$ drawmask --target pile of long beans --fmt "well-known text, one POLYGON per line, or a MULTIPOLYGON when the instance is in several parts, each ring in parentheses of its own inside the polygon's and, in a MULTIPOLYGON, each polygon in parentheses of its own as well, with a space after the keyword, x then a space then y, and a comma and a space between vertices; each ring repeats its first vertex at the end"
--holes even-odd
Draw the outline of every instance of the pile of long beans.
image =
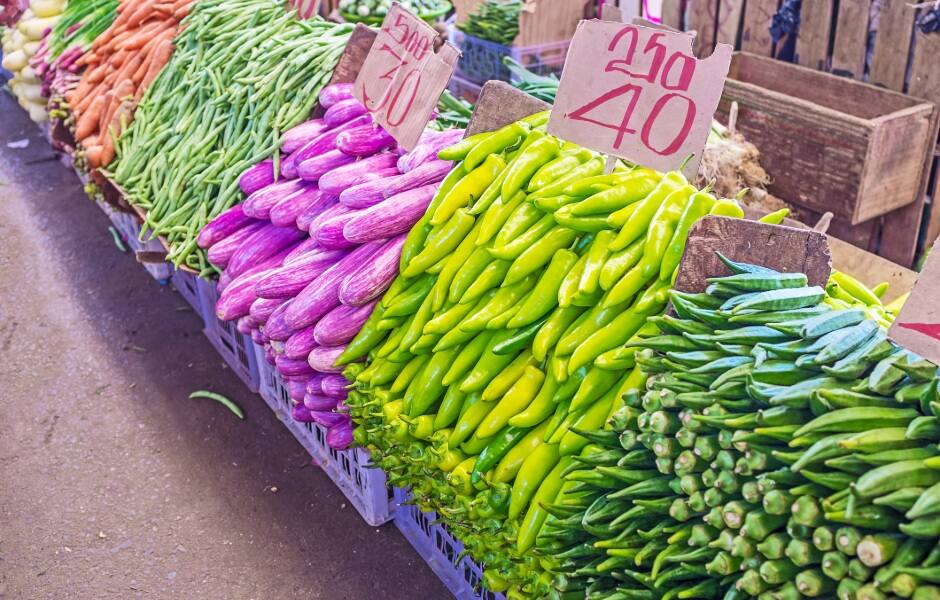
POLYGON ((207 0, 197 3, 184 22, 184 30, 175 41, 176 52, 144 96, 131 127, 119 140, 113 174, 132 202, 148 212, 143 228, 166 237, 170 246, 168 259, 176 265, 187 265, 205 274, 214 272, 203 251, 196 246, 196 235, 208 221, 244 198, 237 177, 249 167, 273 155, 276 167, 279 163, 278 147, 281 133, 307 118, 322 86, 327 83, 347 41, 352 27, 318 21, 301 21, 282 4, 256 0, 207 0))
POLYGON ((937 366, 891 344, 875 316, 883 314, 877 297, 850 277, 835 273, 827 291, 806 285, 806 276, 725 260, 734 275, 713 279, 705 294, 671 293, 675 314, 651 319, 661 332, 626 346, 649 379, 645 393, 629 392, 605 429, 587 434, 591 441, 565 475, 561 492, 546 501, 547 520, 536 545, 556 567, 553 597, 585 597, 593 599, 758 597, 765 600, 828 597, 865 600, 895 597, 940 598, 940 467, 937 366))

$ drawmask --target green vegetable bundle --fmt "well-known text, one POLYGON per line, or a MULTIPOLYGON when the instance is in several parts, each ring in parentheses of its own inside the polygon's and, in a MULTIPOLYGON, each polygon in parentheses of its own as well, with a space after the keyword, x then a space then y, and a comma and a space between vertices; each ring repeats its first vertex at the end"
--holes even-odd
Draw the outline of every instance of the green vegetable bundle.
POLYGON ((113 23, 119 0, 70 0, 66 5, 61 18, 55 24, 50 35, 50 62, 71 46, 79 46, 84 50, 113 23))
POLYGON ((670 293, 675 314, 651 319, 662 333, 631 344, 636 361, 649 376, 645 394, 629 393, 605 429, 586 435, 592 440, 565 475, 560 492, 543 506, 549 515, 535 546, 557 564, 552 597, 625 598, 726 598, 797 599, 803 597, 876 598, 899 597, 921 599, 940 597, 940 432, 937 366, 893 345, 871 314, 883 315, 877 296, 846 275, 834 274, 829 297, 821 287, 807 287, 805 276, 725 260, 733 275, 712 279, 705 294, 670 293))
POLYGON ((438 511, 476 559, 486 563, 487 587, 535 597, 549 589, 541 563, 531 549, 545 516, 540 502, 561 484, 559 473, 589 441, 573 429, 594 430, 616 409, 624 390, 641 387, 645 377, 621 346, 645 329, 648 318, 661 313, 692 222, 710 212, 742 216, 734 201, 720 200, 687 184, 682 175, 621 166, 606 175, 602 156, 544 134, 545 114, 538 114, 494 132, 475 135, 440 153, 441 158, 461 161, 443 183, 424 216, 411 231, 402 250, 401 273, 339 361, 342 365, 366 356, 367 364, 355 363, 345 374, 357 384, 348 399, 359 442, 369 448, 394 485, 410 486, 421 506, 438 511))
POLYGON ((458 25, 459 29, 465 33, 472 36, 504 45, 510 45, 519 33, 519 15, 524 6, 523 0, 484 0, 465 22, 458 25))
POLYGON ((347 41, 352 26, 300 20, 280 2, 273 3, 256 0, 207 0, 196 3, 175 43, 174 55, 144 96, 129 130, 119 138, 113 175, 133 203, 148 211, 145 228, 166 237, 170 245, 168 260, 208 273, 213 270, 196 244, 196 234, 210 220, 243 198, 237 179, 245 169, 274 154, 277 167, 279 135, 307 118, 321 88, 327 83, 347 41))

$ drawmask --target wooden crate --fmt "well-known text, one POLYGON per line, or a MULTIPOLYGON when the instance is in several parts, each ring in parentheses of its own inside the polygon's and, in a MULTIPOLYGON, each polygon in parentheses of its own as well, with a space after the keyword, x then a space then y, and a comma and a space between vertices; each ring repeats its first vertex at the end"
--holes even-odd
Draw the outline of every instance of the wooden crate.
POLYGON ((918 196, 920 180, 932 142, 929 138, 933 107, 904 95, 798 66, 747 53, 735 53, 719 109, 725 115, 734 101, 739 107, 737 125, 747 139, 760 148, 762 164, 775 179, 768 190, 777 196, 819 212, 829 211, 855 225, 914 202, 918 196))
MULTIPOLYGON (((511 46, 532 46, 562 41, 571 39, 581 19, 593 17, 594 3, 590 0, 528 0, 519 17, 519 31, 511 46)), ((456 15, 456 24, 462 24, 474 12, 482 0, 452 0, 456 15)))

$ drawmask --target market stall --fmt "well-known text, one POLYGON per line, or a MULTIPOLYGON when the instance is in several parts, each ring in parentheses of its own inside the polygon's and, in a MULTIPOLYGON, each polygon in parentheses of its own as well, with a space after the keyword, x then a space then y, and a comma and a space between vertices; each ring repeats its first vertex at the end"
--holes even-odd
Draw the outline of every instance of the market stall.
MULTIPOLYGON (((825 235, 874 221, 888 226, 896 213, 922 205, 937 128, 936 104, 743 53, 721 45, 708 60, 689 56, 692 39, 679 32, 607 21, 581 21, 582 3, 551 14, 543 3, 458 3, 456 47, 428 23, 450 7, 339 3, 349 20, 384 17, 383 28, 298 18, 290 5, 249 0, 203 0, 137 4, 72 0, 53 10, 34 1, 8 40, 7 67, 17 73, 11 88, 36 122, 57 121, 50 133, 101 206, 138 242, 137 260, 158 266, 202 317, 206 333, 229 366, 272 407, 370 525, 394 522, 457 597, 583 599, 940 597, 940 396, 937 366, 888 334, 917 278, 909 269, 920 227, 895 232, 907 236, 905 267, 825 235), (541 64, 496 61, 500 72, 483 76, 474 109, 443 93, 451 80, 479 67, 472 43, 524 47, 530 26, 550 14, 568 52, 557 77, 535 73, 541 64), (603 88, 621 73, 643 83, 603 88), (633 98, 626 115, 612 99, 633 98), (766 132, 789 130, 787 145, 766 132), (732 130, 711 121, 715 108, 732 130), (769 82, 770 68, 790 74, 769 82), (632 35, 632 51, 615 54, 632 35)), ((706 54, 726 30, 697 40, 706 54)), ((890 236, 881 234, 881 253, 893 259, 890 236)), ((205 394, 240 415, 227 397, 205 394)), ((705 19, 694 3, 689 25, 705 19)))

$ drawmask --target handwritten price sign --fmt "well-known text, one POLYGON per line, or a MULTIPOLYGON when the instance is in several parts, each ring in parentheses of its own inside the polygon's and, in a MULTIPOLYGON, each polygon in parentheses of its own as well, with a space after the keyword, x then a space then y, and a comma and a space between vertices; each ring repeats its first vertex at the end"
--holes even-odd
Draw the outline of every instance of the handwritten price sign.
POLYGON ((940 303, 936 300, 940 292, 940 256, 940 248, 936 243, 929 255, 923 270, 919 275, 909 297, 888 332, 890 338, 900 345, 935 363, 940 363, 940 303))
POLYGON ((662 171, 677 169, 690 154, 696 155, 683 170, 691 178, 697 171, 714 112, 717 107, 730 63, 732 47, 721 43, 707 60, 698 60, 691 53, 692 38, 688 35, 630 24, 582 19, 573 38, 562 75, 559 90, 548 126, 548 132, 561 138, 662 171))
POLYGON ((435 50, 435 42, 439 35, 435 29, 398 4, 392 5, 355 82, 354 94, 368 109, 379 123, 404 147, 410 149, 416 144, 453 72, 461 52, 447 42, 435 50))

